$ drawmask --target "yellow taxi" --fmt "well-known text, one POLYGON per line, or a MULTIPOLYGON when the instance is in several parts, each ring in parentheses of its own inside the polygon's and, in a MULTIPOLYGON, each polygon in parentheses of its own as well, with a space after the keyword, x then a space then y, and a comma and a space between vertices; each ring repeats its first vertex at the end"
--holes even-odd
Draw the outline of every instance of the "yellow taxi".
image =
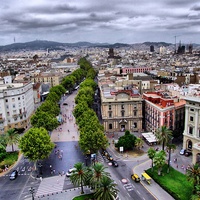
POLYGON ((131 177, 135 182, 140 182, 140 177, 136 174, 132 174, 131 177))

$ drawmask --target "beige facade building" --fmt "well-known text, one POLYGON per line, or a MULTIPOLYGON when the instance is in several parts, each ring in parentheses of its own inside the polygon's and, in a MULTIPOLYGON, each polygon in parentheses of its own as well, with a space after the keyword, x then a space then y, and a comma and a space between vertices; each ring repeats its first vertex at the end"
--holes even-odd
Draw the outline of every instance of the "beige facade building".
POLYGON ((186 100, 185 113, 185 127, 183 135, 184 135, 183 144, 183 148, 188 150, 192 151, 192 155, 193 157, 192 162, 193 164, 198 163, 200 163, 200 98, 196 97, 186 97, 185 100, 186 100))
POLYGON ((119 90, 114 92, 108 89, 102 89, 101 87, 101 108, 102 118, 103 124, 105 131, 109 132, 122 131, 129 130, 134 132, 141 131, 142 129, 142 98, 140 94, 134 94, 133 90, 119 90))
POLYGON ((44 72, 42 73, 41 73, 38 75, 33 76, 31 79, 32 82, 35 83, 50 83, 51 87, 56 86, 60 84, 61 84, 62 79, 67 75, 65 74, 64 74, 57 72, 44 72))

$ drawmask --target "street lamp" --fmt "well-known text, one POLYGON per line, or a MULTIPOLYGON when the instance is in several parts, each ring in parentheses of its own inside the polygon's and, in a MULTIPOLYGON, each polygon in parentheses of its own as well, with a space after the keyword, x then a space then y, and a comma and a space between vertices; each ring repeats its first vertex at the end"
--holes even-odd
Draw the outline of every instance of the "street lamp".
POLYGON ((42 175, 42 164, 40 163, 38 163, 39 170, 39 174, 42 175))
POLYGON ((85 163, 87 167, 87 164, 88 156, 86 154, 85 159, 85 163))
POLYGON ((34 200, 34 190, 35 190, 32 186, 29 190, 32 196, 32 200, 34 200))

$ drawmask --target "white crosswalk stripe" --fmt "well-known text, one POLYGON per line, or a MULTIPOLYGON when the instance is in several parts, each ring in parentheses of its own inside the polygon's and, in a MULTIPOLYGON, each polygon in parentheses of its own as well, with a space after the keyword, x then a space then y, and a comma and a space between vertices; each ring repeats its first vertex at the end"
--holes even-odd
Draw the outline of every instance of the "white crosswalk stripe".
POLYGON ((131 191, 134 190, 133 185, 134 184, 128 183, 123 185, 124 187, 127 191, 131 191))
POLYGON ((39 197, 45 195, 54 193, 59 192, 61 192, 63 189, 65 178, 65 176, 53 176, 55 177, 44 178, 41 182, 37 191, 36 196, 39 197))

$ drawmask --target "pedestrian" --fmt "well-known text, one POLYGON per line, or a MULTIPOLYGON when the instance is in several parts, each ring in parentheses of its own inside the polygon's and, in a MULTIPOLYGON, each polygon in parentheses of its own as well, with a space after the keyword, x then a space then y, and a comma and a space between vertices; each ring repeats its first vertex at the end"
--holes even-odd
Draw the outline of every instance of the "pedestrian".
POLYGON ((40 181, 42 181, 42 177, 40 177, 40 181))
POLYGON ((53 173, 54 175, 56 171, 54 170, 56 169, 53 169, 53 173))
POLYGON ((178 170, 178 163, 176 167, 177 167, 178 170))

